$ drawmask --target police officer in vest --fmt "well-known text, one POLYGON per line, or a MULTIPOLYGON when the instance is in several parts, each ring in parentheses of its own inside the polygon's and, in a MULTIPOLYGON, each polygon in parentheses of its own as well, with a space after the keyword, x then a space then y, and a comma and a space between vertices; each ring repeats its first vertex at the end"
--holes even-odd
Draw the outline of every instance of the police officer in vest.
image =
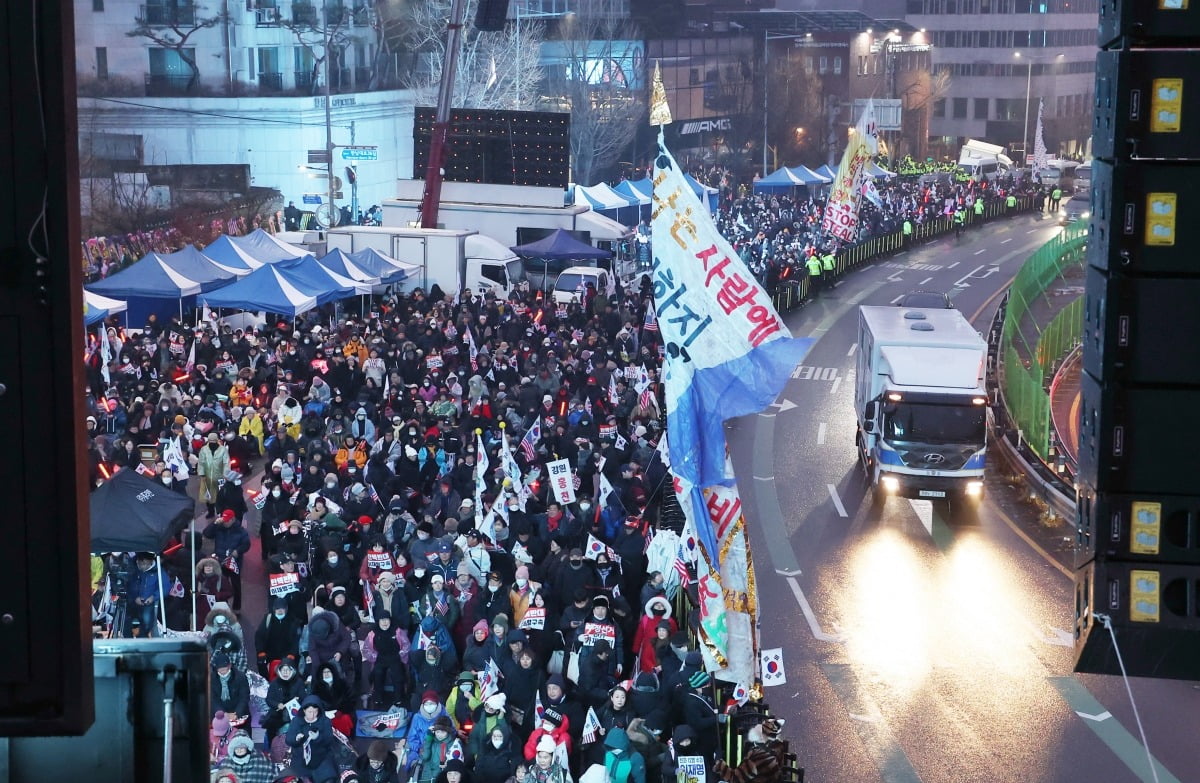
POLYGON ((836 258, 831 249, 821 256, 822 270, 822 277, 826 283, 831 282, 836 270, 836 258))
POLYGON ((1062 192, 1059 186, 1055 186, 1051 192, 1050 197, 1050 211, 1053 212, 1059 209, 1062 192))
POLYGON ((966 213, 965 210, 961 204, 957 205, 953 214, 953 222, 956 239, 960 237, 965 226, 966 213))
POLYGON ((1005 201, 1007 217, 1011 218, 1016 212, 1017 201, 1016 196, 1009 192, 1005 201))
POLYGON ((912 239, 914 227, 910 216, 906 216, 903 223, 902 229, 903 245, 906 249, 910 246, 912 239))
POLYGON ((981 195, 976 198, 974 204, 974 215, 976 219, 982 219, 984 216, 984 212, 985 206, 983 196, 981 195))
POLYGON ((821 283, 822 264, 820 259, 814 251, 807 259, 805 263, 808 271, 809 289, 810 296, 815 297, 819 290, 821 283))

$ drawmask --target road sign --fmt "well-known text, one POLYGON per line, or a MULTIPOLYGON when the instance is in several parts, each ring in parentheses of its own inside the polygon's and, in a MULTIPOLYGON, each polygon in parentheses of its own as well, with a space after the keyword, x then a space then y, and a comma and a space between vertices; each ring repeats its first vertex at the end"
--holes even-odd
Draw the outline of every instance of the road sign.
POLYGON ((343 160, 364 161, 373 161, 378 160, 378 146, 359 146, 345 146, 341 147, 341 155, 343 160))
POLYGON ((323 200, 322 196, 317 194, 305 194, 302 198, 304 204, 321 204, 323 200))
POLYGON ((309 165, 327 165, 330 161, 330 156, 328 151, 323 149, 311 149, 307 151, 307 160, 309 165))

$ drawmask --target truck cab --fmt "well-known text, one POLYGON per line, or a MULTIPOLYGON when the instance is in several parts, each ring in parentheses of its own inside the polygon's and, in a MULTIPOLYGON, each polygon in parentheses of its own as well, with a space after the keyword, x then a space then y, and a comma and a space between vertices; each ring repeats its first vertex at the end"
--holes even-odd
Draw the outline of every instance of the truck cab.
POLYGON ((878 501, 889 495, 918 499, 945 500, 979 499, 982 495, 987 433, 987 397, 984 385, 985 342, 956 309, 861 307, 855 400, 858 427, 856 437, 860 461, 878 501))

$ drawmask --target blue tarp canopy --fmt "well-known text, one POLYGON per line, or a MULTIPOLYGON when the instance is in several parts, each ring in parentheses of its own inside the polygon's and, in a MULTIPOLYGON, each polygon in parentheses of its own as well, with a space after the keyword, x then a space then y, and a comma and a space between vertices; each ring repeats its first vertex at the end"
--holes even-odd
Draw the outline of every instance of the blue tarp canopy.
POLYGON ((754 182, 754 190, 786 190, 804 185, 804 181, 799 178, 788 167, 783 167, 754 182))
POLYGON ((319 305, 357 295, 366 295, 371 293, 372 284, 359 282, 332 271, 321 265, 314 256, 306 254, 298 258, 276 262, 272 266, 278 270, 299 289, 315 295, 319 305))
POLYGON ((652 201, 652 186, 650 178, 645 178, 635 183, 628 180, 624 180, 612 188, 616 192, 627 198, 635 201, 640 205, 649 205, 652 201))
POLYGON ((814 171, 815 173, 828 178, 831 182, 836 176, 836 171, 831 168, 828 164, 825 164, 814 171))
POLYGON ((544 238, 522 245, 511 247, 512 251, 520 257, 570 260, 579 259, 604 259, 612 257, 611 251, 598 249, 575 238, 563 229, 557 229, 544 238))
POLYGON ((799 165, 788 169, 794 176, 805 184, 826 184, 832 181, 832 177, 827 177, 803 165, 799 165))
POLYGON ((127 298, 180 299, 199 293, 202 288, 201 283, 185 276, 174 270, 157 254, 150 255, 109 277, 91 284, 85 289, 105 296, 127 298))
POLYGON ((357 282, 366 283, 373 286, 380 284, 381 280, 378 275, 374 275, 358 266, 345 252, 339 249, 335 249, 317 261, 327 269, 357 282))
POLYGON ((242 274, 259 268, 263 263, 235 244, 230 236, 223 235, 204 248, 203 253, 210 259, 242 274))
POLYGON ((238 276, 235 270, 214 262, 198 250, 191 243, 175 253, 164 254, 151 253, 142 259, 141 263, 151 258, 156 258, 178 273, 200 284, 202 292, 211 291, 233 282, 238 276))
POLYGON ((348 255, 350 259, 360 268, 379 278, 383 284, 391 284, 401 282, 420 267, 402 262, 385 255, 372 248, 365 248, 348 255))
POLYGON ((102 296, 88 291, 84 291, 84 302, 85 306, 84 321, 85 325, 91 325, 100 321, 115 313, 124 312, 127 307, 126 302, 102 296))
POLYGON ((684 177, 702 203, 707 203, 709 207, 710 211, 717 211, 719 204, 719 191, 715 188, 701 184, 691 175, 685 172, 684 177))
POLYGON ((872 161, 868 161, 865 167, 865 171, 867 175, 876 178, 884 178, 886 179, 895 176, 893 172, 887 171, 872 161))
POLYGON ((211 307, 224 307, 243 310, 262 311, 295 317, 317 306, 317 298, 314 292, 303 291, 273 265, 264 265, 240 280, 215 292, 202 295, 199 300, 211 307))
POLYGON ((243 237, 231 237, 231 242, 255 259, 263 263, 271 263, 296 258, 304 255, 308 252, 303 248, 282 241, 262 229, 256 229, 243 237))

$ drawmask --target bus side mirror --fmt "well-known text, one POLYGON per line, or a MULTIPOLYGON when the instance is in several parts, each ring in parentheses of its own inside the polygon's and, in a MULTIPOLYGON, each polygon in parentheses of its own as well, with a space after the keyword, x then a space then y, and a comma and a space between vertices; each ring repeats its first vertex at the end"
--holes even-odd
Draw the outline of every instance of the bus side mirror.
POLYGON ((869 419, 864 422, 863 429, 866 434, 875 434, 875 422, 873 419, 869 419))
POLYGON ((877 416, 877 402, 873 400, 866 404, 864 412, 864 418, 868 424, 873 424, 877 416))

